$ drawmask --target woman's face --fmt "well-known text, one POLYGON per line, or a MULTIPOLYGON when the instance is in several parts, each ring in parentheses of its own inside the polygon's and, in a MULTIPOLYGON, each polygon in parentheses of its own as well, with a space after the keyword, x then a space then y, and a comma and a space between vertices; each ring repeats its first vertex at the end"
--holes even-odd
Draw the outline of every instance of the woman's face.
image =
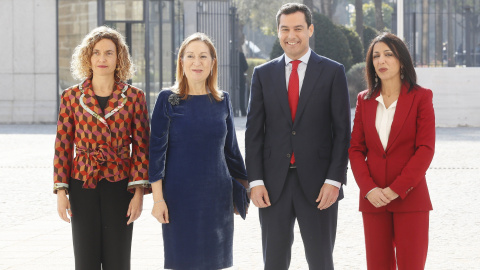
POLYGON ((93 72, 94 76, 113 76, 116 68, 117 60, 117 55, 115 43, 109 39, 102 39, 96 43, 93 49, 91 60, 91 65, 93 72))
POLYGON ((182 60, 183 66, 183 70, 187 79, 189 83, 204 83, 210 74, 215 60, 211 57, 210 51, 207 45, 202 41, 192 41, 186 48, 182 60))
POLYGON ((376 72, 380 80, 384 81, 394 79, 400 79, 400 69, 401 67, 400 62, 391 49, 383 42, 378 42, 374 45, 373 52, 373 64, 376 72))

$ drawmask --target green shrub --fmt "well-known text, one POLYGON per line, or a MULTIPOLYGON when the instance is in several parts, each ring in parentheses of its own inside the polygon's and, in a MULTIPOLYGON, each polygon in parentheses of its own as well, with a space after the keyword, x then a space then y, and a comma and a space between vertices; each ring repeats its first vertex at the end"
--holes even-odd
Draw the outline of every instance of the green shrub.
MULTIPOLYGON (((321 14, 313 12, 313 17, 315 45, 314 51, 319 54, 334 60, 344 65, 346 70, 349 70, 352 65, 353 60, 352 53, 349 46, 349 41, 340 28, 336 25, 327 17, 321 14)), ((277 38, 274 44, 270 56, 271 59, 276 58, 284 53, 277 38)))
POLYGON ((345 36, 347 37, 349 46, 352 56, 352 63, 353 65, 365 61, 363 45, 359 36, 353 29, 340 25, 339 27, 342 31, 345 36))
MULTIPOLYGON (((248 91, 250 91, 251 77, 252 79, 253 70, 255 67, 264 63, 268 61, 267 60, 260 58, 247 58, 248 68, 246 73, 247 73, 246 79, 248 86, 247 92, 248 91)), ((283 51, 282 52, 283 54, 283 51)))
POLYGON ((314 51, 319 54, 334 60, 344 65, 345 66, 345 70, 349 70, 352 65, 352 54, 349 47, 349 43, 347 37, 343 34, 342 30, 332 22, 329 18, 324 15, 314 12, 313 15, 315 46, 314 51))
POLYGON ((378 31, 375 29, 371 27, 364 25, 363 34, 363 42, 364 50, 364 54, 365 56, 367 52, 369 47, 372 40, 379 35, 378 31))
POLYGON ((279 39, 277 38, 274 43, 272 50, 270 54, 270 59, 272 59, 276 58, 280 56, 284 53, 283 49, 280 44, 279 39))
MULTIPOLYGON (((364 19, 363 23, 368 26, 373 27, 371 28, 376 28, 375 17, 375 4, 372 2, 368 3, 364 3, 362 9, 363 9, 364 19)), ((384 2, 383 4, 382 2, 382 13, 385 29, 383 30, 389 31, 389 29, 392 29, 392 15, 394 11, 393 7, 388 4, 384 2)))
POLYGON ((348 86, 350 101, 350 105, 353 109, 356 105, 357 97, 358 93, 359 93, 367 88, 367 87, 365 79, 365 62, 354 64, 351 68, 346 74, 346 75, 348 86))

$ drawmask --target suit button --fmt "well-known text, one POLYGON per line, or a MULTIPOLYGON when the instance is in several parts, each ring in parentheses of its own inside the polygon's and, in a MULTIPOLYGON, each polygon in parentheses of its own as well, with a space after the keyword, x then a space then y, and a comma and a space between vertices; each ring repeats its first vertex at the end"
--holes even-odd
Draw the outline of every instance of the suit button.
POLYGON ((292 135, 296 135, 296 132, 294 131, 292 131, 292 135))
POLYGON ((383 159, 386 159, 386 154, 383 154, 383 159))
POLYGON ((287 154, 287 156, 286 154, 287 158, 291 158, 291 154, 287 154))

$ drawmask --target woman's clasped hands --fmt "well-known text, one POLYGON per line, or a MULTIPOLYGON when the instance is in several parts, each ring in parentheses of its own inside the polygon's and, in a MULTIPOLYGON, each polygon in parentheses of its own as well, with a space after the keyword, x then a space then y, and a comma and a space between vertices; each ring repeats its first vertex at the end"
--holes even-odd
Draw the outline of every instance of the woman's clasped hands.
POLYGON ((373 189, 370 193, 368 193, 366 197, 373 206, 377 208, 385 206, 391 202, 392 201, 399 197, 399 195, 393 191, 393 190, 388 187, 383 189, 381 188, 377 188, 373 189))

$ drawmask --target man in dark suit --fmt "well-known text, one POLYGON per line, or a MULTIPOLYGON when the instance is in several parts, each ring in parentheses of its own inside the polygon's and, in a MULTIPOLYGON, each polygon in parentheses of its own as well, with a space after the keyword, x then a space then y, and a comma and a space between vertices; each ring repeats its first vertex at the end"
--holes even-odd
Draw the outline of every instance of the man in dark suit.
POLYGON ((278 58, 255 68, 252 79, 251 95, 247 118, 246 141, 246 163, 251 190, 251 200, 259 208, 265 269, 279 270, 288 269, 290 262, 294 223, 298 222, 304 244, 307 261, 310 269, 334 269, 332 255, 336 233, 338 200, 343 198, 342 184, 346 184, 346 175, 350 134, 350 116, 349 99, 345 74, 343 65, 315 53, 309 49, 309 39, 313 34, 312 16, 310 10, 304 4, 290 3, 282 6, 277 14, 278 37, 285 54, 278 58))

